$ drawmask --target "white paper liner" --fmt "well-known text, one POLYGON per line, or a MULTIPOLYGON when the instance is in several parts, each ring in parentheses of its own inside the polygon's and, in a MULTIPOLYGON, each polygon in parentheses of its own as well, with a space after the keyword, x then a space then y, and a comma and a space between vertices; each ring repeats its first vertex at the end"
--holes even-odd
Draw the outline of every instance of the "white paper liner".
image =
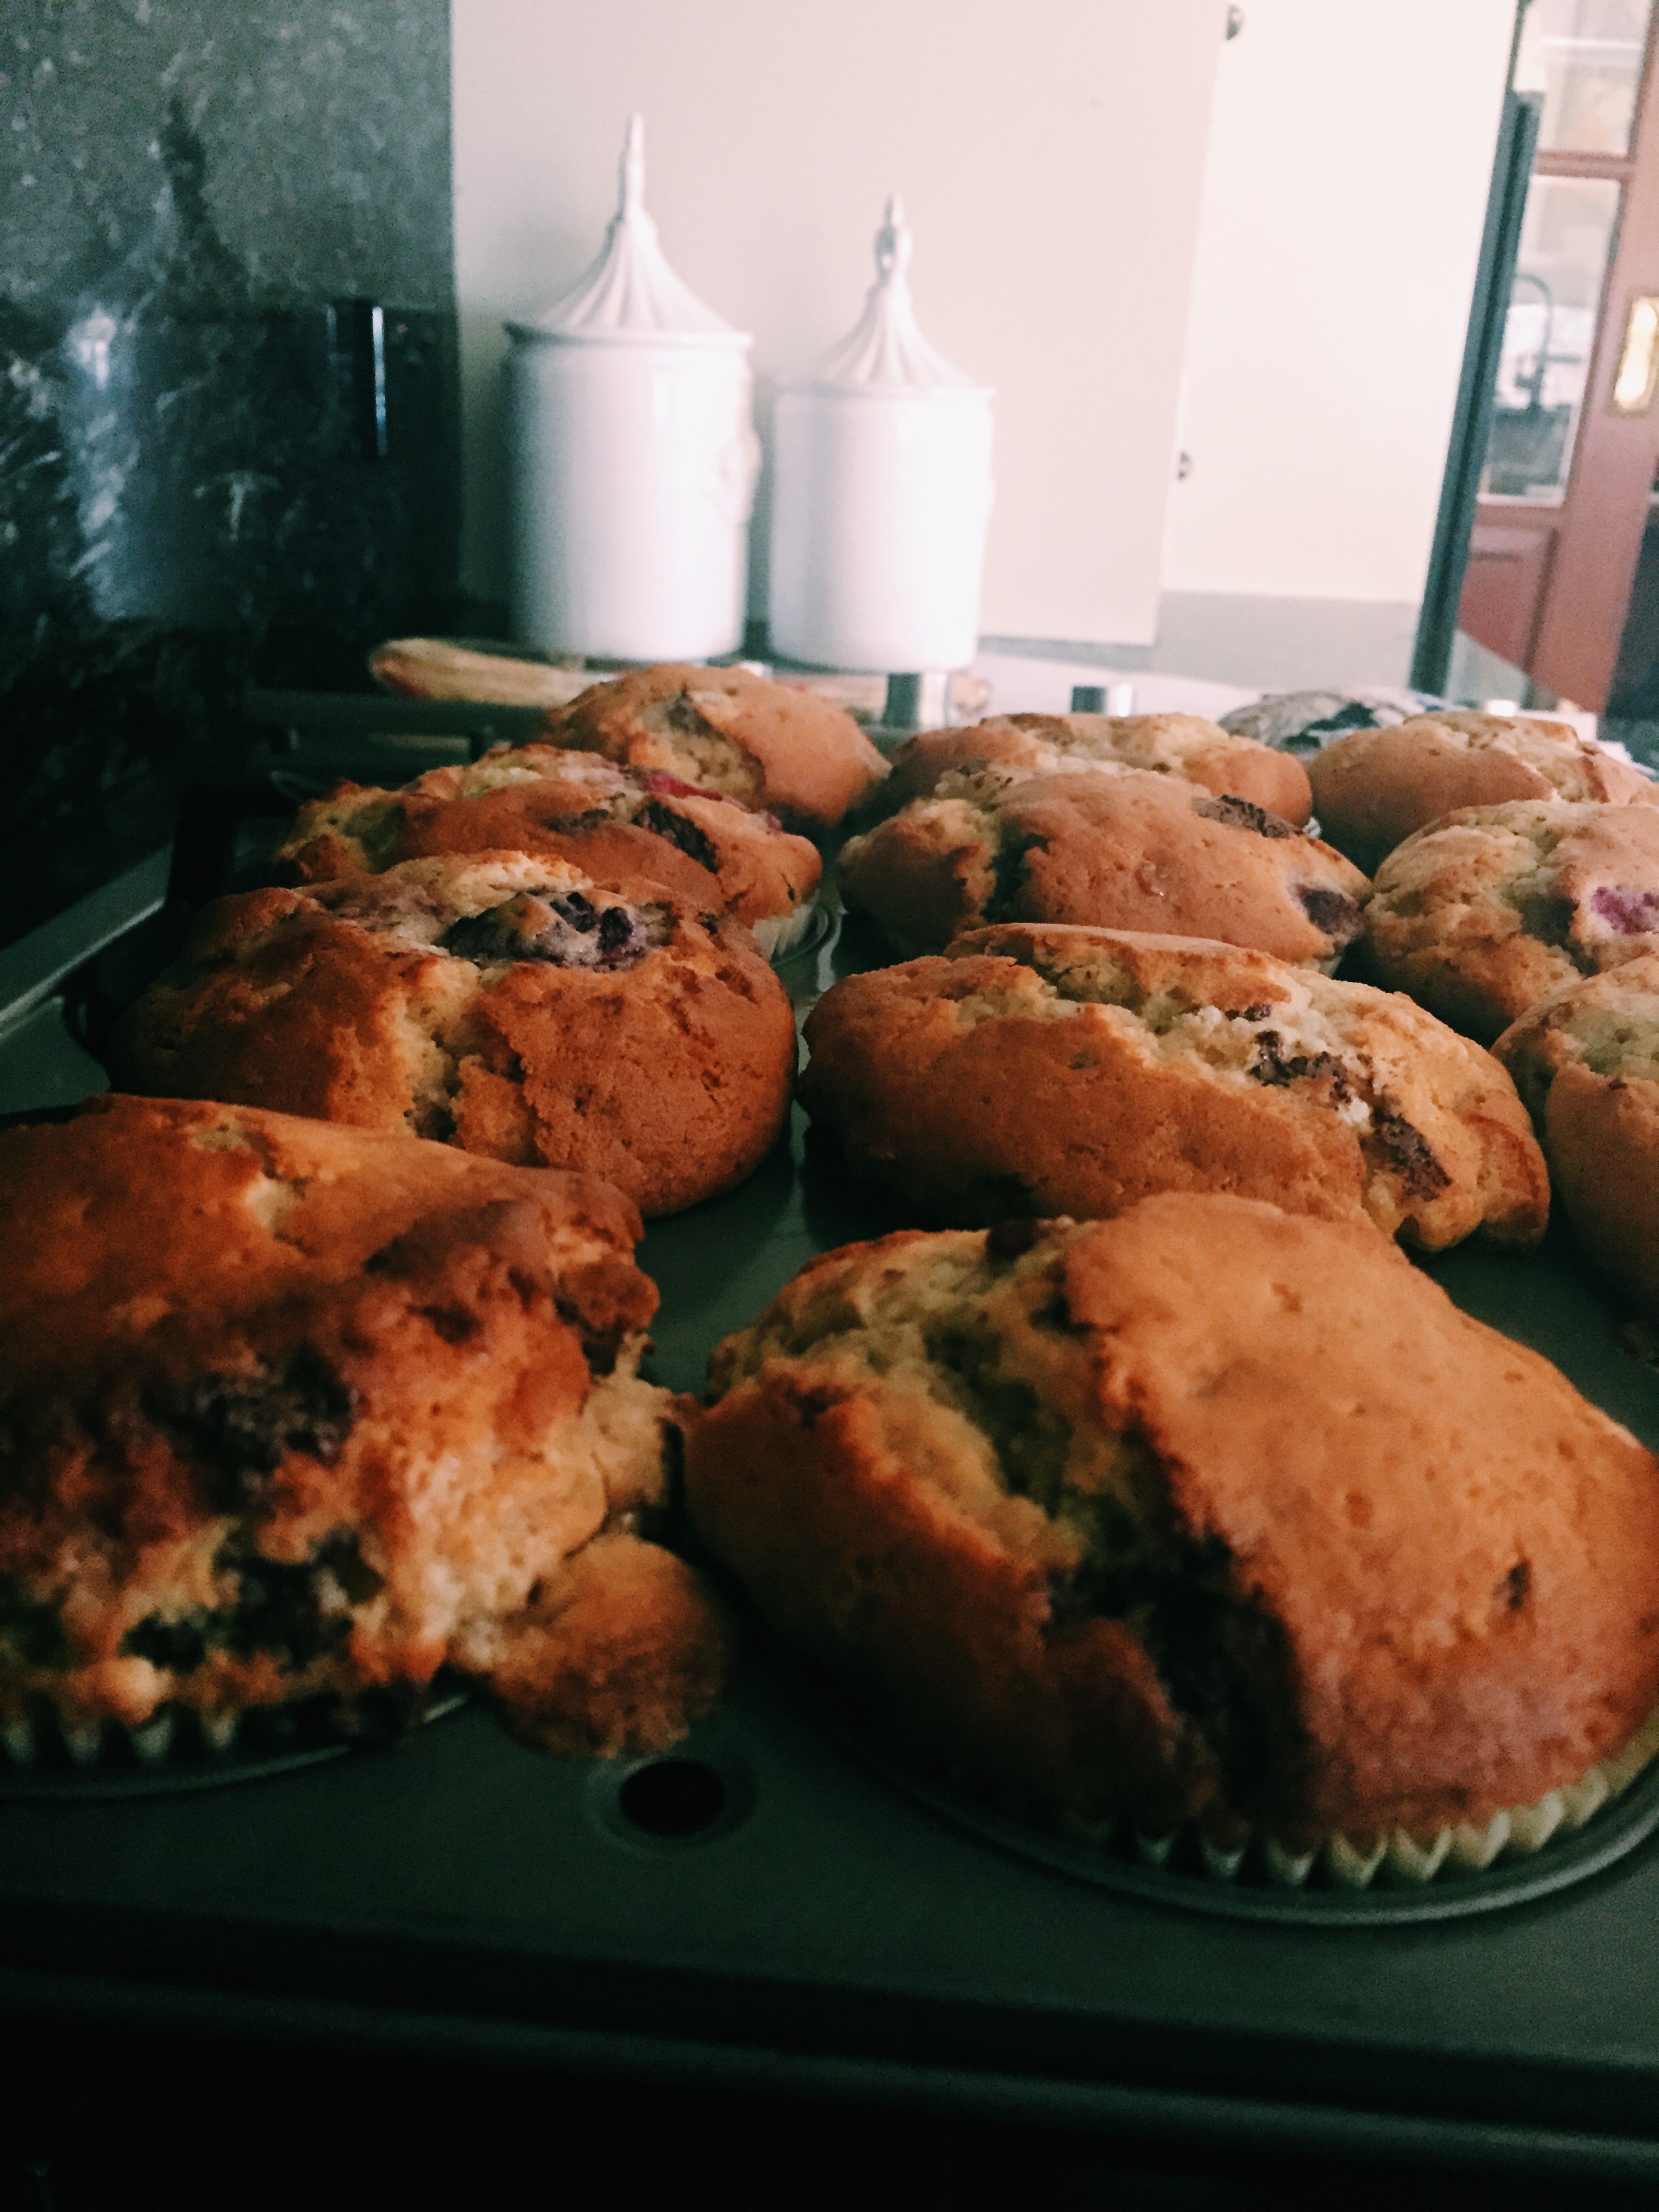
MULTIPOLYGON (((307 1722, 315 1718, 321 1700, 316 1695, 292 1705, 234 1709, 219 1713, 201 1712, 175 1705, 164 1705, 146 1723, 131 1726, 111 1718, 71 1723, 48 1711, 0 1724, 0 1771, 31 1777, 62 1771, 65 1757, 71 1770, 105 1774, 128 1768, 128 1755, 140 1769, 161 1776, 185 1763, 226 1759, 242 1753, 259 1759, 281 1758, 286 1750, 330 1738, 326 1727, 307 1729, 307 1722)), ((461 1695, 447 1677, 433 1685, 422 1723, 452 1709, 461 1695)), ((343 1730, 336 1739, 343 1749, 349 1741, 343 1730)))
POLYGON ((819 912, 815 903, 809 900, 788 915, 765 917, 747 925, 763 953, 775 963, 798 949, 811 932, 819 912))
MULTIPOLYGON (((1272 1835, 1246 1830, 1240 1839, 1219 1841, 1198 1831, 1198 1858, 1212 1880, 1237 1882, 1248 1861, 1275 1887, 1299 1889, 1321 1877, 1332 1887, 1357 1891, 1370 1888, 1380 1875, 1404 1886, 1425 1886, 1443 1875, 1483 1873, 1504 1858, 1512 1862, 1534 1856, 1557 1838, 1576 1833, 1607 1805, 1617 1799, 1659 1753, 1659 1711, 1656 1711, 1621 1753, 1595 1764, 1574 1783, 1553 1789, 1534 1803, 1501 1810, 1480 1826, 1458 1823, 1425 1838, 1399 1829, 1379 1838, 1354 1838, 1335 1833, 1308 1846, 1291 1847, 1272 1835)), ((1179 1827, 1165 1834, 1150 1834, 1118 1820, 1094 1822, 1062 1818, 1061 1831, 1073 1839, 1103 1850, 1127 1829, 1140 1864, 1164 1869, 1191 1830, 1179 1827)))

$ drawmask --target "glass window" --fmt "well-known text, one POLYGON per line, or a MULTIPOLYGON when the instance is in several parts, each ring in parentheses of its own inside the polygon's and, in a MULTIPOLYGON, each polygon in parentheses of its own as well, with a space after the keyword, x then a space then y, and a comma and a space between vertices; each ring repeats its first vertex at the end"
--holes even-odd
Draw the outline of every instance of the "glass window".
POLYGON ((1506 319, 1481 495, 1557 505, 1564 499, 1594 343, 1600 301, 1619 210, 1620 186, 1612 180, 1534 175, 1528 186, 1516 272, 1506 319))
POLYGON ((1624 155, 1629 147, 1650 9, 1650 0, 1531 0, 1525 16, 1514 79, 1515 89, 1544 94, 1539 149, 1624 155))

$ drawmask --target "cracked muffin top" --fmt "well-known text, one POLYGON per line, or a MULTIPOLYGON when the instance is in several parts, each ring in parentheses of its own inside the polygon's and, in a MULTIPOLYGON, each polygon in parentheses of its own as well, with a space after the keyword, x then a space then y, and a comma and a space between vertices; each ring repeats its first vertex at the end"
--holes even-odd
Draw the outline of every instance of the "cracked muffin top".
POLYGON ((306 884, 380 871, 406 860, 440 854, 507 849, 569 860, 605 890, 626 892, 652 883, 703 908, 721 904, 765 941, 776 935, 817 888, 822 862, 811 842, 783 831, 775 819, 658 769, 622 769, 592 754, 536 744, 492 750, 477 762, 432 769, 397 790, 346 784, 304 806, 275 857, 306 884))
POLYGON ((1547 993, 1499 1037, 1492 1050, 1510 1071, 1533 1115, 1569 1217, 1597 1265, 1631 1296, 1649 1320, 1659 1319, 1659 945, 1599 974, 1575 980, 1547 993))
POLYGON ((591 686, 567 707, 549 714, 546 732, 556 744, 592 751, 629 766, 660 771, 777 815, 788 827, 809 831, 833 827, 887 772, 886 763, 847 712, 812 693, 761 678, 742 668, 665 664, 591 686))
POLYGON ((222 899, 200 916, 179 959, 124 1016, 112 1040, 112 1060, 130 1088, 166 1095, 223 1098, 453 1142, 496 1158, 606 1175, 649 1214, 676 1210, 740 1181, 770 1146, 787 1113, 796 1050, 788 995, 744 930, 726 915, 700 914, 666 893, 635 900, 605 891, 571 865, 549 857, 500 852, 420 860, 305 890, 269 889, 222 899))
POLYGON ((840 877, 848 903, 871 915, 904 950, 938 950, 966 928, 997 921, 1066 922, 1215 939, 1257 948, 1292 962, 1331 962, 1359 932, 1369 883, 1343 856, 1263 808, 1236 797, 1214 796, 1171 775, 1126 769, 1033 776, 999 769, 945 775, 934 795, 916 800, 842 849, 840 877))
POLYGON ((1541 1156, 1511 1082, 1490 1055, 1401 997, 1218 943, 1066 926, 1014 924, 969 932, 939 957, 848 977, 835 985, 808 1017, 802 1103, 840 1135, 854 1169, 897 1188, 935 1219, 970 1225, 1018 1216, 1112 1216, 1158 1189, 1224 1191, 1330 1218, 1362 1220, 1426 1249, 1439 1249, 1478 1230, 1503 1243, 1534 1243, 1546 1227, 1549 1190, 1541 1156))
POLYGON ((943 1761, 1084 1820, 1127 1811, 1155 1833, 1184 1820, 1255 1825, 1284 1839, 1436 1830, 1534 1801, 1629 1744, 1659 1702, 1659 1463, 1543 1359, 1468 1317, 1371 1227, 1311 1220, 1228 1196, 1161 1195, 1107 1223, 1007 1224, 987 1232, 905 1233, 815 1260, 711 1361, 712 1403, 688 1431, 687 1498, 699 1531, 785 1635, 839 1668, 943 1761))
POLYGON ((669 1395, 635 1376, 657 1293, 632 1260, 640 1217, 612 1187, 596 1179, 507 1166, 414 1140, 235 1107, 113 1097, 97 1098, 69 1121, 0 1133, 0 1712, 15 1726, 44 1704, 69 1728, 111 1718, 140 1729, 167 1706, 208 1718, 324 1694, 368 1729, 410 1722, 441 1666, 509 1685, 517 1727, 544 1740, 605 1748, 668 1739, 718 1686, 720 1636, 688 1571, 639 1539, 638 1516, 664 1497, 669 1395), (659 1674, 624 1682, 626 1651, 659 1630, 659 1674), (619 1663, 610 1679, 571 1671, 610 1639, 619 1663))
POLYGON ((1292 756, 1231 734, 1200 717, 1173 714, 1136 715, 1019 714, 994 718, 969 728, 921 732, 899 746, 891 757, 891 775, 877 796, 889 810, 935 791, 945 775, 993 767, 1042 774, 1063 773, 1092 766, 1122 767, 1174 775, 1218 796, 1231 795, 1265 808, 1299 827, 1306 823, 1312 805, 1306 772, 1292 756))
POLYGON ((1441 709, 1379 728, 1357 730, 1337 738, 1308 763, 1315 807, 1326 838, 1364 867, 1373 870, 1405 838, 1455 811, 1528 799, 1628 804, 1659 802, 1659 784, 1565 723, 1534 717, 1501 717, 1473 711, 1441 709))
POLYGON ((1443 1019, 1487 1043, 1554 986, 1615 966, 1659 945, 1659 812, 1647 807, 1559 801, 1522 801, 1456 812, 1407 840, 1381 866, 1365 918, 1365 952, 1380 981, 1413 996, 1443 1019))

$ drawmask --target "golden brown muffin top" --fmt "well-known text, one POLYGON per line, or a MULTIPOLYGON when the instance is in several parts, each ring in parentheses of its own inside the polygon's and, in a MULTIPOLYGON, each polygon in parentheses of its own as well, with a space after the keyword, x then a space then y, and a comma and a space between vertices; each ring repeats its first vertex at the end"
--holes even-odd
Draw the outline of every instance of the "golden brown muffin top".
POLYGON ((664 664, 593 685, 547 720, 548 734, 556 744, 599 753, 630 766, 667 771, 691 783, 776 813, 788 825, 806 829, 831 827, 887 773, 886 763, 847 712, 813 693, 756 676, 743 668, 664 664))
POLYGON ((1467 1316, 1371 1228, 1309 1220, 1227 1196, 1161 1195, 1107 1223, 1010 1224, 986 1233, 904 1234, 814 1261, 710 1363, 716 1402, 692 1440, 689 1494, 700 1524, 791 1629, 860 1664, 879 1647, 887 1690, 962 1747, 997 1737, 1000 1713, 1024 1716, 998 1753, 1020 1781, 1074 1808, 1126 1806, 1152 1824, 1225 1812, 1291 1833, 1426 1832, 1536 1799, 1627 1743, 1659 1701, 1659 1463, 1541 1358, 1467 1316), (973 1636, 987 1638, 933 1665, 923 1637, 973 1636), (775 1464, 776 1504, 754 1487, 763 1451, 775 1464), (898 1591, 933 1611, 908 1638, 898 1591))
POLYGON ((971 727, 921 732, 893 753, 891 777, 878 796, 890 807, 932 793, 945 775, 991 766, 1028 769, 1033 774, 1064 773, 1092 765, 1123 767, 1176 775, 1218 796, 1230 794, 1254 803, 1300 827, 1309 817, 1311 799, 1306 771, 1295 756, 1232 734, 1197 715, 1166 714, 1114 717, 1103 714, 1042 714, 1032 713, 995 717, 971 727))
POLYGON ((1499 717, 1476 712, 1443 709, 1379 728, 1353 731, 1334 740, 1308 763, 1314 804, 1327 837, 1363 866, 1372 869, 1406 837, 1455 811, 1528 799, 1623 803, 1659 803, 1659 785, 1565 723, 1534 717, 1499 717))
POLYGON ((301 808, 293 830, 274 854, 307 884, 380 870, 411 858, 494 850, 542 853, 569 860, 605 887, 624 891, 652 881, 697 904, 722 903, 748 924, 789 912, 815 890, 822 870, 817 849, 768 817, 657 769, 624 769, 592 753, 536 744, 494 750, 475 763, 435 768, 397 790, 346 784, 301 808))

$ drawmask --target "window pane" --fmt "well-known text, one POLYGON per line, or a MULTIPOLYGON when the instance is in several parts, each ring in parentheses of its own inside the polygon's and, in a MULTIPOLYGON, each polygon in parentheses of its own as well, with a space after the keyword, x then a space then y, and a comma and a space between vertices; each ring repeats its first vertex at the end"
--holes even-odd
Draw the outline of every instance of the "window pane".
POLYGON ((1540 150, 1569 150, 1622 155, 1628 150, 1650 12, 1650 0, 1529 0, 1514 79, 1516 90, 1542 92, 1545 96, 1539 143, 1540 150))
POLYGON ((1556 504, 1564 497, 1593 346, 1601 290, 1619 208, 1620 187, 1611 180, 1534 176, 1529 185, 1515 283, 1505 325, 1481 496, 1556 504))

